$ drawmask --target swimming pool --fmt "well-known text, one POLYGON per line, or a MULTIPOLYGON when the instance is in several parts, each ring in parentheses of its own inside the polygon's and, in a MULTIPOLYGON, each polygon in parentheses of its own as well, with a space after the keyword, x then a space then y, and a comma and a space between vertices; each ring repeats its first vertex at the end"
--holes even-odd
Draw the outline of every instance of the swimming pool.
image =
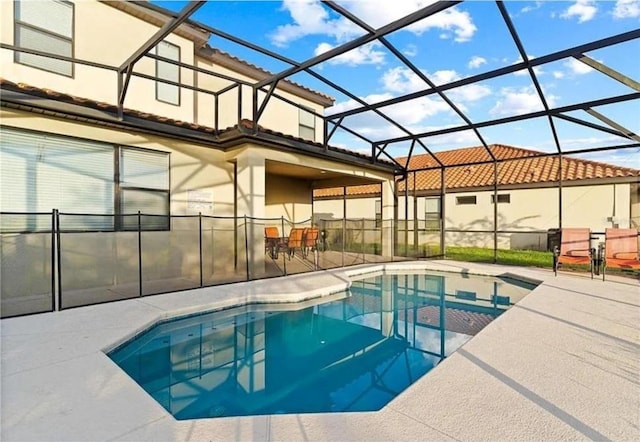
POLYGON ((111 358, 177 419, 290 413, 365 411, 378 410, 463 344, 490 322, 527 294, 534 287, 529 284, 489 277, 431 272, 410 274, 381 274, 354 280, 350 292, 300 304, 262 304, 202 314, 159 323, 109 353, 111 358))

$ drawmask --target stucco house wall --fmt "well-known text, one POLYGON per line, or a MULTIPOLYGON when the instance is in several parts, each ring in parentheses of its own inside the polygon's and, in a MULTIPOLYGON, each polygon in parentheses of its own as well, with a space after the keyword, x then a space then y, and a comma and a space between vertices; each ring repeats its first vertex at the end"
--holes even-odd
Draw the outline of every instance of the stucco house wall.
MULTIPOLYGON (((547 250, 547 230, 559 227, 559 203, 560 195, 557 188, 543 188, 498 190, 498 195, 509 195, 510 203, 498 203, 497 229, 510 233, 498 233, 498 247, 505 249, 522 249, 547 250)), ((605 228, 616 225, 620 228, 633 227, 636 218, 632 218, 632 208, 638 214, 637 184, 630 183, 580 186, 569 186, 565 184, 562 189, 562 227, 588 227, 595 232, 604 232, 605 228)), ((493 247, 493 233, 469 232, 473 230, 489 231, 494 229, 494 206, 492 202, 493 191, 447 193, 445 199, 445 228, 454 232, 447 232, 446 239, 447 245, 464 246, 493 247), (476 204, 458 204, 458 198, 476 196, 476 204)), ((403 221, 408 212, 409 228, 412 230, 415 206, 418 220, 425 220, 425 196, 418 196, 414 207, 414 197, 409 194, 407 212, 405 212, 405 197, 401 193, 398 197, 398 220, 403 221)), ((342 217, 342 197, 334 199, 318 199, 314 201, 314 213, 321 213, 325 216, 342 217)), ((346 199, 348 219, 354 214, 374 212, 376 197, 356 198, 350 197, 346 199)), ((439 243, 439 234, 420 232, 417 237, 419 245, 439 243)), ((408 236, 409 245, 415 243, 412 231, 408 236)), ((399 236, 399 242, 405 243, 402 231, 399 236)))
MULTIPOLYGON (((74 11, 73 54, 76 58, 118 67, 158 30, 157 26, 110 5, 98 1, 86 0, 72 2, 74 11)), ((73 76, 70 77, 14 62, 14 52, 8 49, 0 49, 0 76, 6 79, 111 104, 117 103, 117 75, 115 71, 74 63, 73 76)), ((181 88, 179 104, 175 105, 156 99, 156 81, 132 75, 124 103, 124 107, 183 121, 214 127, 215 108, 213 95, 181 88)), ((205 32, 188 27, 202 42, 173 33, 167 36, 164 40, 180 47, 180 62, 220 73, 239 80, 255 82, 255 78, 216 64, 198 51, 206 39, 205 32)), ((261 126, 290 135, 299 136, 299 109, 273 96, 260 120, 261 126)), ((238 124, 238 88, 219 96, 218 119, 219 128, 223 129, 238 124)), ((180 83, 212 91, 217 91, 233 83, 229 81, 180 67, 180 83)), ((14 16, 15 2, 3 0, 0 4, 0 39, 4 44, 14 45, 14 16)), ((315 101, 279 89, 276 93, 321 115, 330 99, 317 97, 315 101)), ((156 76, 156 60, 143 56, 135 65, 135 72, 152 76, 156 76)), ((242 118, 252 119, 252 95, 250 86, 242 86, 242 118)), ((321 141, 323 136, 322 121, 315 117, 315 141, 321 141)), ((314 97, 314 92, 306 91, 307 97, 314 97)), ((260 100, 265 96, 264 92, 259 92, 260 100)), ((244 62, 237 60, 236 64, 243 66, 244 62)))
MULTIPOLYGON (((73 1, 74 13, 74 27, 73 50, 76 58, 118 67, 155 33, 158 27, 103 3, 95 1, 73 1)), ((74 77, 69 77, 14 62, 14 52, 7 49, 0 49, 0 75, 7 79, 103 102, 117 104, 117 74, 113 71, 74 63, 74 77)), ((191 90, 181 89, 180 105, 175 105, 156 100, 155 90, 156 85, 155 81, 132 77, 124 105, 129 108, 152 113, 183 121, 194 121, 194 96, 191 90)), ((14 12, 15 2, 3 0, 0 4, 0 36, 2 43, 14 45, 14 12)), ((167 41, 180 47, 181 62, 194 63, 194 42, 175 33, 165 37, 167 41)), ((155 60, 144 57, 135 66, 136 72, 155 76, 155 60)), ((192 72, 181 68, 181 82, 192 86, 194 77, 192 72)))

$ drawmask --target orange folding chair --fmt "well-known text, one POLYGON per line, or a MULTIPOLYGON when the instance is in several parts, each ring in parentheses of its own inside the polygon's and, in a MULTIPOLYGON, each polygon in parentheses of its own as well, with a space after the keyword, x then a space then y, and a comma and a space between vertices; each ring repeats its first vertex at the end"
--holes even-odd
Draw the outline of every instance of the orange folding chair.
POLYGON ((278 246, 278 251, 282 251, 288 253, 289 258, 293 257, 295 253, 295 249, 298 248, 302 251, 303 249, 303 244, 304 230, 306 229, 300 228, 292 228, 290 232, 289 237, 280 242, 278 246))
POLYGON ((304 232, 303 256, 307 256, 309 252, 316 250, 319 236, 319 229, 314 227, 310 228, 305 228, 304 232))
POLYGON ((265 253, 268 252, 273 259, 277 259, 278 254, 277 247, 278 249, 278 244, 281 240, 279 232, 277 227, 265 227, 265 253))
POLYGON ((625 229, 607 228, 605 231, 605 246, 603 266, 603 281, 604 281, 607 268, 616 268, 635 271, 636 270, 640 271, 640 256, 638 252, 638 231, 635 229, 625 229))
POLYGON ((591 247, 590 228, 563 228, 560 235, 561 237, 560 248, 554 247, 554 272, 557 276, 558 267, 562 264, 587 264, 590 266, 591 278, 593 278, 594 270, 593 261, 594 251, 591 247))

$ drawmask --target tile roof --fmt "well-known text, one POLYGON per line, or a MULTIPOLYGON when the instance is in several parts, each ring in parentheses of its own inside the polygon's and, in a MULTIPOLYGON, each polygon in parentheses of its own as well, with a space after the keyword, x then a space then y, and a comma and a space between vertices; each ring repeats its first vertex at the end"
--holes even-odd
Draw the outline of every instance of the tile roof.
MULTIPOLYGON (((248 68, 250 72, 249 75, 253 74, 258 79, 262 80, 274 75, 274 73, 230 54, 217 48, 206 45, 198 51, 197 54, 203 57, 219 62, 221 58, 227 59, 248 68)), ((322 99, 322 104, 327 107, 333 105, 335 99, 328 95, 312 89, 288 79, 283 79, 282 82, 317 96, 322 99)), ((230 68, 233 69, 232 65, 230 68)))
MULTIPOLYGON (((560 159, 556 156, 534 156, 546 153, 510 146, 496 144, 488 146, 496 158, 502 160, 513 160, 498 163, 498 185, 539 184, 557 182, 560 165, 560 159)), ((580 180, 631 177, 640 177, 640 170, 628 168, 572 157, 564 155, 562 159, 562 180, 568 182, 580 180)), ((466 189, 493 186, 493 163, 446 167, 445 184, 447 189, 466 189)), ((436 157, 447 166, 464 163, 492 161, 484 146, 476 146, 435 153, 436 157)), ((415 172, 415 190, 420 191, 440 190, 440 169, 415 172)), ((409 170, 439 166, 429 154, 412 156, 409 166, 409 170)), ((376 194, 380 192, 378 184, 347 187, 347 196, 360 196, 376 194)), ((342 196, 342 188, 315 189, 313 197, 333 197, 342 196)), ((413 191, 413 174, 409 175, 409 191, 413 191)), ((404 191, 405 187, 404 181, 399 181, 399 191, 404 191)), ((406 164, 406 157, 398 158, 398 163, 406 164)))
MULTIPOLYGON (((27 93, 27 94, 71 104, 74 104, 111 113, 117 113, 117 106, 112 104, 75 96, 73 95, 56 91, 46 88, 41 88, 22 83, 15 83, 0 77, 0 89, 27 93)), ((127 115, 147 120, 179 127, 182 127, 210 134, 214 134, 215 130, 211 127, 169 118, 145 112, 124 108, 124 114, 127 115)))
MULTIPOLYGON (((0 77, 0 89, 22 92, 30 95, 108 112, 113 114, 117 114, 117 106, 112 104, 89 99, 55 91, 47 88, 40 88, 21 83, 15 83, 0 77)), ((306 145, 324 149, 323 143, 315 142, 269 129, 259 125, 255 134, 253 124, 251 120, 244 119, 238 124, 218 131, 218 137, 231 136, 235 133, 250 136, 264 134, 287 140, 298 142, 306 145)), ((174 119, 136 110, 125 108, 124 115, 192 130, 213 136, 211 142, 224 141, 213 137, 216 133, 215 129, 207 126, 174 119)), ((328 146, 329 151, 348 155, 360 159, 370 161, 371 157, 365 154, 333 146, 328 146)), ((378 159, 377 163, 387 166, 394 166, 393 162, 378 159)))

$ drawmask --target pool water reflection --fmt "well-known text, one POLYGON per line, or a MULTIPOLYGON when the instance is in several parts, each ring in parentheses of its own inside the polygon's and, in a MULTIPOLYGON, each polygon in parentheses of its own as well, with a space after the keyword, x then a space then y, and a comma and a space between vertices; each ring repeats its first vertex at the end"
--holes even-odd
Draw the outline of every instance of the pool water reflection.
POLYGON ((353 282, 350 292, 336 296, 343 299, 301 304, 257 305, 199 315, 160 323, 110 353, 110 357, 177 419, 288 413, 367 411, 378 410, 463 344, 532 289, 530 285, 490 278, 441 273, 422 273, 409 275, 377 275, 353 282))

